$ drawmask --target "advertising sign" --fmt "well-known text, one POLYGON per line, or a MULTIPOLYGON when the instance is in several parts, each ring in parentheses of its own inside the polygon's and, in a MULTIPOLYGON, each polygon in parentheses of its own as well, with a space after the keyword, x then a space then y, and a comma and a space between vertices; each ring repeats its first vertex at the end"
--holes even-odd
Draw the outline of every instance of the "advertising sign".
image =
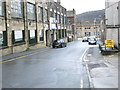
POLYGON ((105 40, 106 47, 114 47, 114 40, 105 40))
POLYGON ((34 39, 35 37, 35 30, 30 30, 30 39, 34 39))
POLYGON ((21 41, 23 39, 23 35, 22 31, 15 31, 15 41, 21 41))
POLYGON ((50 30, 55 30, 56 28, 55 19, 51 17, 50 18, 50 30))

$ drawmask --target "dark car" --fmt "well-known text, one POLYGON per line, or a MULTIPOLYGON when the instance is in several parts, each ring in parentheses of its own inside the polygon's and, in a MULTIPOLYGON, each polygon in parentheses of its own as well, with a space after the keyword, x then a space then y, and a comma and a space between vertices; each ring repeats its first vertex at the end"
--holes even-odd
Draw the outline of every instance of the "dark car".
POLYGON ((91 38, 88 40, 88 44, 91 45, 96 45, 97 44, 97 40, 95 38, 91 38))
POLYGON ((88 42, 88 38, 87 37, 83 37, 82 40, 82 42, 88 42))
POLYGON ((52 47, 55 48, 57 47, 58 48, 66 47, 67 45, 67 43, 62 39, 58 40, 54 40, 52 44, 52 47))

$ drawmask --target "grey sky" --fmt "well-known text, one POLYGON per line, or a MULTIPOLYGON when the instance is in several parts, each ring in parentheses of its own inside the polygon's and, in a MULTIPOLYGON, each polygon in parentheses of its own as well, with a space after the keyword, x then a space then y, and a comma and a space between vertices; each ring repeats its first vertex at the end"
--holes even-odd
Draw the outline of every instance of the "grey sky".
POLYGON ((105 0, 61 0, 61 5, 63 6, 68 10, 72 10, 74 8, 75 9, 77 14, 79 14, 87 11, 100 10, 105 8, 105 0))

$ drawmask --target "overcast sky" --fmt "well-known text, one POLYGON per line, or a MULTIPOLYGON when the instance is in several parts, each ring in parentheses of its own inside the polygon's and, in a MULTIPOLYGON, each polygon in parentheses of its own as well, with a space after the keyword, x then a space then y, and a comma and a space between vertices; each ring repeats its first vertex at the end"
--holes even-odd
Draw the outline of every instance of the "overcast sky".
MULTIPOLYGON (((105 0, 61 0, 61 5, 63 6, 68 10, 72 10, 74 8, 75 9, 77 14, 80 14, 87 11, 100 10, 105 8, 105 0)), ((56 1, 57 1, 58 0, 56 0, 56 1)))

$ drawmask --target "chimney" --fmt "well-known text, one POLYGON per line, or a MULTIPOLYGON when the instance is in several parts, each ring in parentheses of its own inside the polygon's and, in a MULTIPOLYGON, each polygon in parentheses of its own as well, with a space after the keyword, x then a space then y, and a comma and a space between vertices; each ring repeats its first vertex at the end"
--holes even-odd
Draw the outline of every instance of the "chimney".
POLYGON ((56 3, 61 4, 61 1, 59 0, 56 1, 58 2, 56 3))

